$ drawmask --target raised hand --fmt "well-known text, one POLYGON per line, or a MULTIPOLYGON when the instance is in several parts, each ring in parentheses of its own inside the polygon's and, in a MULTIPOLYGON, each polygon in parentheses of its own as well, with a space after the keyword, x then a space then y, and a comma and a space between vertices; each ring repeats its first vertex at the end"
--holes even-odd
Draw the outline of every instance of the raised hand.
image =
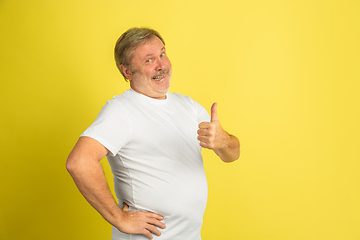
POLYGON ((142 234, 146 236, 150 239, 153 239, 152 234, 153 233, 160 237, 161 233, 157 227, 164 229, 166 225, 160 221, 164 219, 161 215, 149 212, 133 211, 129 211, 129 206, 125 203, 123 203, 123 208, 122 210, 124 214, 120 223, 120 227, 118 227, 119 231, 129 234, 142 234))
POLYGON ((216 149, 226 148, 229 141, 230 136, 223 130, 220 124, 217 114, 217 103, 214 103, 211 108, 211 121, 209 122, 203 122, 199 124, 198 137, 199 142, 200 140, 200 145, 201 147, 215 150, 216 149))
POLYGON ((212 149, 219 156, 222 161, 226 162, 230 162, 234 161, 239 158, 240 154, 240 144, 238 140, 235 136, 229 134, 223 130, 220 124, 217 114, 217 103, 214 103, 211 108, 211 118, 210 122, 203 122, 199 124, 198 137, 199 142, 200 140, 200 146, 204 148, 212 149))

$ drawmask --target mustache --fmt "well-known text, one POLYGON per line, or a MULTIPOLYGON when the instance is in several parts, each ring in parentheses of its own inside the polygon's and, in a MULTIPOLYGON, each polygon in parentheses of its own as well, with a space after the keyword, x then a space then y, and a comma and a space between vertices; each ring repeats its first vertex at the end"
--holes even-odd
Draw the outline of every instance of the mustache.
POLYGON ((171 69, 167 69, 160 71, 153 75, 152 74, 152 78, 159 77, 157 76, 165 75, 169 73, 171 69))

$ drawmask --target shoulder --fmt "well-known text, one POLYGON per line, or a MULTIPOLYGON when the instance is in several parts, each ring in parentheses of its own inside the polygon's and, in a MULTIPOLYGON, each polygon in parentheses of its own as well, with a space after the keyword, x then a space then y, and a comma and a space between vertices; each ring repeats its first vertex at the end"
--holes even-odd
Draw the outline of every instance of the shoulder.
POLYGON ((205 116, 207 113, 204 107, 196 101, 191 98, 191 97, 177 93, 171 93, 170 95, 173 100, 179 104, 183 106, 188 110, 192 109, 197 115, 205 113, 205 116))
POLYGON ((186 95, 184 95, 174 92, 176 93, 170 93, 169 96, 173 98, 176 101, 192 104, 192 105, 198 103, 190 97, 186 95))
POLYGON ((125 92, 124 90, 124 93, 117 95, 116 95, 110 100, 108 100, 108 103, 116 104, 130 102, 132 93, 130 90, 126 90, 125 92))
POLYGON ((129 107, 131 103, 131 98, 128 93, 128 91, 123 92, 125 93, 119 95, 115 95, 111 100, 107 100, 105 104, 101 109, 100 114, 99 112, 98 118, 119 118, 119 117, 123 118, 128 115, 127 114, 128 110, 132 108, 130 107, 129 107))
POLYGON ((123 93, 119 95, 115 95, 111 100, 107 100, 107 101, 104 107, 111 108, 121 108, 127 105, 131 104, 131 92, 128 91, 130 90, 128 90, 123 93))

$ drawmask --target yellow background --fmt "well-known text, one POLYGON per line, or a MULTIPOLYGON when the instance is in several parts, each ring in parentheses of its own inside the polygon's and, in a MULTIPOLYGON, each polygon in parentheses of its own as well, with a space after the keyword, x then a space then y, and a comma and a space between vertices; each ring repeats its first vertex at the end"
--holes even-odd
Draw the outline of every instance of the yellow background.
MULTIPOLYGON (((147 1, 83 0, 32 0, 1 0, 0 5, 0 51, 1 157, 0 240, 35 239, 77 239, 110 239, 111 227, 86 202, 76 188, 65 168, 66 158, 81 133, 91 124, 106 101, 129 87, 115 67, 113 56, 114 43, 121 33, 133 26, 145 26, 155 28, 163 35, 173 67, 172 91, 191 96, 209 110, 212 103, 217 100, 219 119, 226 130, 238 136, 241 141, 242 158, 234 164, 224 164, 210 151, 204 150, 204 160, 209 186, 209 198, 202 231, 203 240, 360 240, 360 156, 359 152, 360 120, 360 2, 355 0, 256 1, 162 0, 147 1)), ((106 160, 102 161, 107 179, 113 180, 106 160)))

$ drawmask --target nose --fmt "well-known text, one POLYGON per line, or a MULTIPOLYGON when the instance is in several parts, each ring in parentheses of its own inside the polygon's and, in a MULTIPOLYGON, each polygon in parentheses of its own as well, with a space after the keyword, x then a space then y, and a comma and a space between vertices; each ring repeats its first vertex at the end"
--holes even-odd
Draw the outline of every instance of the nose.
POLYGON ((164 59, 160 58, 157 59, 156 70, 159 71, 160 71, 166 68, 164 59))

